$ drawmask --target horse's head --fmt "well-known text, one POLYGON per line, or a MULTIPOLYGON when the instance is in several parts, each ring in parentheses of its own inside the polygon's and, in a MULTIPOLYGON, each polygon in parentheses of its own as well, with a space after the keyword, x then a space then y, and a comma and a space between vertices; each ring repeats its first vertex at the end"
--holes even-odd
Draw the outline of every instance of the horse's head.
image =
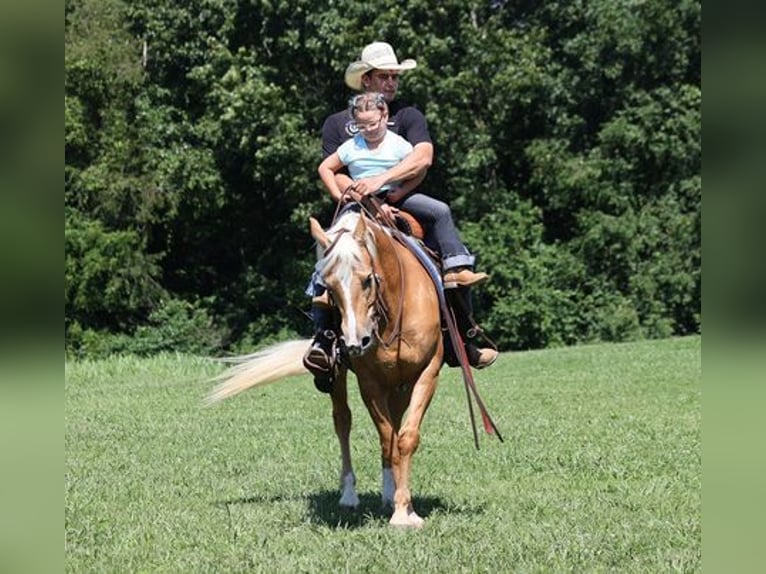
POLYGON ((370 349, 375 341, 378 317, 376 310, 376 303, 379 287, 379 278, 375 272, 376 247, 373 233, 368 227, 364 216, 357 213, 347 213, 326 233, 314 219, 311 223, 312 236, 325 251, 318 264, 321 276, 341 314, 341 340, 351 357, 361 356, 370 349))

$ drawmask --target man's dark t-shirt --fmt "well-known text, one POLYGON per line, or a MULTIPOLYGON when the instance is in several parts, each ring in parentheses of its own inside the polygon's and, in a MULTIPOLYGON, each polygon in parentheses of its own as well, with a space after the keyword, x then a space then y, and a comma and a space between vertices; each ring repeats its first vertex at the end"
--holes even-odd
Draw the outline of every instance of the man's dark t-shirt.
MULTIPOLYGON (((388 129, 401 136, 414 146, 419 143, 432 143, 425 117, 420 111, 405 102, 395 100, 389 104, 389 112, 388 129)), ((355 135, 354 123, 347 109, 331 115, 325 120, 322 130, 322 155, 323 159, 334 153, 341 144, 355 135)))

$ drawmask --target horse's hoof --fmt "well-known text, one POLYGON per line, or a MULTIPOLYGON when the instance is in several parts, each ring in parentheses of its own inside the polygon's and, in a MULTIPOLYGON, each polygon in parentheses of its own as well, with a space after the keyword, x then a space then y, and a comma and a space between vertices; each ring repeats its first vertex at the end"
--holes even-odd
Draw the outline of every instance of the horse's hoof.
POLYGON ((392 526, 399 528, 421 528, 424 524, 424 520, 413 511, 395 511, 389 523, 392 526))
POLYGON ((354 474, 351 472, 342 477, 341 482, 341 497, 339 501, 339 506, 342 508, 351 509, 355 509, 360 505, 360 500, 356 491, 355 486, 356 479, 354 474))
POLYGON ((350 495, 344 494, 339 501, 339 505, 341 509, 350 510, 356 510, 360 503, 360 500, 356 494, 350 495))

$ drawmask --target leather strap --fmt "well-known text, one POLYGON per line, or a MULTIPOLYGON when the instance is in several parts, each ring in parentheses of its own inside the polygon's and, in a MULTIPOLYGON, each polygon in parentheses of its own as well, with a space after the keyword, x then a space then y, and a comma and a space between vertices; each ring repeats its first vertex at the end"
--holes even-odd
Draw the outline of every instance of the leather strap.
MULTIPOLYGON (((465 346, 458 329, 454 313, 447 303, 442 283, 441 274, 432 261, 419 249, 413 238, 399 231, 396 227, 392 225, 391 234, 414 254, 427 271, 435 285, 441 311, 448 328, 448 332, 460 364, 468 402, 469 414, 471 421, 475 447, 479 449, 478 437, 471 396, 476 402, 480 412, 485 432, 496 435, 500 442, 504 442, 503 437, 492 419, 479 395, 465 350, 465 346)), ((380 211, 380 203, 378 199, 372 196, 366 196, 370 199, 362 206, 367 210, 371 211, 373 215, 381 214, 382 221, 391 220, 380 211)))

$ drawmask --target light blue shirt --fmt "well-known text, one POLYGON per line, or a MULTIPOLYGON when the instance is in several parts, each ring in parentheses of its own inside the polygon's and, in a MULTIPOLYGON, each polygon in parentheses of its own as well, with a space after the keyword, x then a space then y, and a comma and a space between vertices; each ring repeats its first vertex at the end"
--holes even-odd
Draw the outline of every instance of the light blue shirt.
MULTIPOLYGON (((384 138, 375 149, 370 149, 364 137, 359 133, 339 146, 337 152, 342 163, 348 167, 350 177, 355 180, 379 175, 397 164, 413 150, 413 146, 405 139, 391 131, 387 130, 384 138)), ((399 182, 393 182, 383 186, 380 190, 386 190, 397 186, 399 182)))

